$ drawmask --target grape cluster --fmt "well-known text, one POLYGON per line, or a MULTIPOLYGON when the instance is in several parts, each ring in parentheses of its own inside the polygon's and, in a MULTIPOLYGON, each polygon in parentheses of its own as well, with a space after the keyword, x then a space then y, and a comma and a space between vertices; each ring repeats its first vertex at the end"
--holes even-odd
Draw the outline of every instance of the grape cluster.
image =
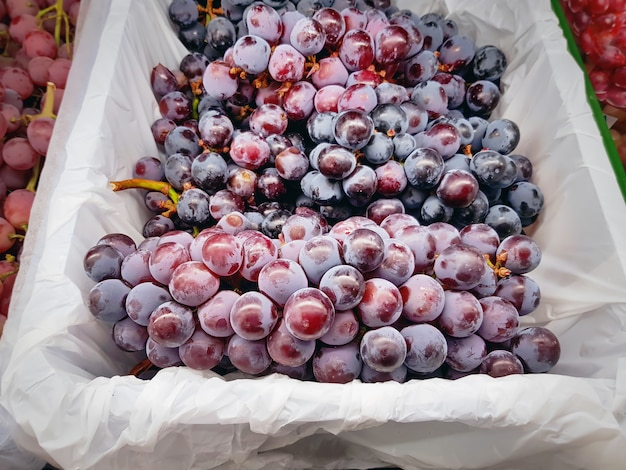
POLYGON ((63 96, 71 64, 74 32, 80 4, 79 0, 0 0, 0 103, 0 254, 4 254, 4 259, 0 261, 0 335, 7 316, 13 288, 18 269, 22 243, 27 231, 30 214, 41 169, 47 152, 55 121, 63 96))
POLYGON ((359 379, 368 382, 439 376, 452 378, 479 372, 494 376, 550 370, 559 359, 560 347, 556 336, 544 327, 520 328, 520 317, 535 311, 541 299, 539 287, 528 275, 541 261, 541 248, 524 230, 540 215, 544 202, 541 190, 532 181, 532 162, 515 151, 521 135, 515 121, 490 118, 500 99, 499 80, 506 68, 506 56, 493 45, 479 47, 449 19, 433 12, 420 17, 383 2, 283 2, 221 1, 221 12, 191 0, 173 0, 169 15, 188 51, 176 71, 157 64, 149 77, 161 116, 150 129, 165 157, 143 156, 135 163, 132 179, 112 182, 113 189, 142 188, 146 207, 155 213, 143 226, 144 240, 137 245, 127 234, 106 234, 84 256, 84 270, 96 284, 88 294, 88 308, 96 318, 113 324, 113 338, 120 349, 146 352, 146 365, 160 368, 178 365, 224 373, 235 370, 254 375, 277 371, 296 378, 338 383, 359 379))
POLYGON ((622 161, 626 166, 626 141, 624 137, 626 130, 626 0, 561 0, 560 4, 564 12, 584 61, 586 70, 596 95, 606 114, 618 119, 611 129, 611 133, 622 161))

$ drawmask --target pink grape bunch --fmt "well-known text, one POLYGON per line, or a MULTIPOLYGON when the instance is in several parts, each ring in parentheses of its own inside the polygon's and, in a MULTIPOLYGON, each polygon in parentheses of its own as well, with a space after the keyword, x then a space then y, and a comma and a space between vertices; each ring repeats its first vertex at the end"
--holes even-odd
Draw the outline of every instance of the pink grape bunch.
POLYGON ((84 255, 84 270, 95 283, 87 298, 91 315, 112 325, 114 342, 123 350, 145 353, 146 359, 132 373, 173 366, 256 375, 278 372, 297 379, 342 383, 357 379, 368 382, 442 376, 450 379, 477 372, 495 376, 549 371, 559 360, 560 346, 557 337, 545 327, 520 328, 520 318, 536 310, 542 293, 530 275, 542 259, 539 245, 525 232, 539 217, 544 203, 541 191, 532 181, 532 160, 514 152, 521 137, 515 121, 490 118, 501 97, 499 80, 506 68, 506 56, 495 46, 477 47, 451 20, 433 12, 420 17, 383 1, 287 2, 221 2, 222 15, 191 0, 173 0, 167 13, 188 51, 175 71, 159 64, 151 70, 150 83, 161 115, 150 128, 162 155, 140 157, 134 165, 132 179, 110 183, 115 191, 139 187, 149 215, 139 244, 123 233, 106 234, 84 255))
POLYGON ((0 47, 3 53, 0 57, 0 253, 6 258, 0 262, 0 335, 8 313, 13 285, 19 266, 19 257, 23 240, 26 234, 35 192, 65 88, 71 64, 74 33, 80 4, 79 0, 0 0, 0 47))

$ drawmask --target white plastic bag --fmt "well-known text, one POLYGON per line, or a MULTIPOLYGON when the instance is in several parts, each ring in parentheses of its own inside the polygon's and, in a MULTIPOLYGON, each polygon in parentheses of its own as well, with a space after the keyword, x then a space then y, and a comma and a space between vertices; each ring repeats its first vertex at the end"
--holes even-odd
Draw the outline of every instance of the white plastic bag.
POLYGON ((136 158, 157 153, 149 125, 160 115, 149 87, 149 72, 159 62, 175 69, 185 52, 166 16, 169 0, 82 0, 84 22, 66 95, 30 224, 38 236, 27 240, 11 311, 0 346, 3 374, 0 400, 20 427, 14 438, 27 449, 65 469, 104 468, 250 468, 367 468, 394 465, 404 468, 485 468, 524 469, 621 468, 626 458, 626 365, 623 358, 626 347, 626 209, 585 96, 582 73, 569 54, 548 0, 402 1, 397 3, 421 14, 432 10, 448 15, 480 45, 494 44, 506 52, 510 64, 502 82, 505 92, 496 114, 518 122, 523 138, 516 151, 533 159, 535 178, 546 198, 546 206, 533 234, 543 250, 543 262, 531 275, 542 288, 542 305, 524 322, 546 324, 562 342, 562 360, 549 374, 503 377, 471 376, 455 381, 436 379, 398 383, 336 385, 302 382, 275 375, 257 379, 230 380, 181 367, 162 370, 149 382, 125 375, 138 359, 117 349, 110 338, 110 327, 92 318, 83 303, 92 283, 81 270, 85 251, 107 232, 123 232, 138 240, 147 213, 137 192, 112 193, 108 181, 128 178, 136 158))

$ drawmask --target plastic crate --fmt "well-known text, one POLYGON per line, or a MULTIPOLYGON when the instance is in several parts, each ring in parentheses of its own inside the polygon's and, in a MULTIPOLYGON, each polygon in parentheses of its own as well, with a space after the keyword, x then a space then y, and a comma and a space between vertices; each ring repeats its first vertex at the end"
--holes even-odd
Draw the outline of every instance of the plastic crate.
POLYGON ((398 1, 397 6, 447 14, 480 45, 493 44, 504 50, 510 63, 502 82, 504 96, 495 114, 518 122, 523 136, 517 151, 533 160, 536 182, 543 190, 547 206, 532 231, 545 256, 532 275, 543 291, 539 310, 523 318, 525 324, 546 324, 562 341, 562 358, 549 374, 512 376, 497 379, 476 375, 457 380, 433 379, 404 383, 364 384, 358 381, 343 385, 301 382, 281 376, 230 379, 181 367, 162 370, 149 382, 125 375, 138 359, 117 349, 110 337, 110 326, 94 320, 83 303, 92 284, 81 269, 84 254, 104 233, 123 232, 140 241, 143 222, 148 214, 138 193, 110 191, 109 181, 127 178, 137 157, 158 154, 149 127, 159 113, 149 85, 150 69, 159 62, 174 69, 185 53, 167 17, 168 0, 83 0, 84 22, 63 105, 42 179, 30 226, 36 235, 27 239, 8 322, 0 343, 3 375, 0 402, 18 422, 17 443, 63 469, 82 468, 368 468, 394 465, 403 468, 620 468, 626 456, 626 364, 622 357, 626 348, 626 209, 592 112, 586 100, 583 73, 569 53, 557 19, 548 0, 398 1))

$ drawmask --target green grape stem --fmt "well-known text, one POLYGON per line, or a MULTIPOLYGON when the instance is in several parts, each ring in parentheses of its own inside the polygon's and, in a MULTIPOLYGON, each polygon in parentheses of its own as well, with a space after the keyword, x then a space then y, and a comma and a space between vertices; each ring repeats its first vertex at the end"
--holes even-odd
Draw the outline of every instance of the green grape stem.
POLYGON ((177 204, 179 199, 179 194, 169 183, 162 181, 157 181, 139 178, 133 178, 131 179, 109 182, 113 191, 119 191, 129 189, 145 189, 151 191, 157 191, 169 197, 170 200, 175 204, 177 204))
POLYGON ((39 11, 36 16, 40 24, 49 19, 55 19, 54 39, 58 49, 61 44, 61 27, 65 25, 65 43, 68 48, 68 52, 70 52, 69 45, 70 47, 70 27, 69 18, 63 8, 63 0, 56 0, 55 3, 48 7, 39 11))

